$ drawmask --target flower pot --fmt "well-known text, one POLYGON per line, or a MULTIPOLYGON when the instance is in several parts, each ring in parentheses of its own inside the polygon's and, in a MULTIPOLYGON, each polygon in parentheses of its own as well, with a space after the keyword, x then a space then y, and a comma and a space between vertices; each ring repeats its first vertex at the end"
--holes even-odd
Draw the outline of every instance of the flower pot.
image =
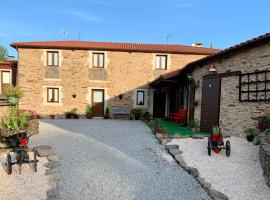
POLYGON ((160 128, 156 128, 154 129, 156 133, 163 133, 163 130, 160 128))
POLYGON ((162 134, 164 139, 167 139, 168 138, 168 134, 166 133, 164 133, 162 134))
POLYGON ((247 137, 246 137, 248 142, 252 142, 254 138, 254 135, 247 135, 247 137))
POLYGON ((197 132, 197 128, 191 128, 192 133, 193 132, 197 132))
POLYGON ((270 145, 270 136, 267 137, 267 141, 270 145))
POLYGON ((18 101, 18 98, 16 97, 8 97, 8 99, 7 99, 9 103, 13 106, 17 105, 18 101))

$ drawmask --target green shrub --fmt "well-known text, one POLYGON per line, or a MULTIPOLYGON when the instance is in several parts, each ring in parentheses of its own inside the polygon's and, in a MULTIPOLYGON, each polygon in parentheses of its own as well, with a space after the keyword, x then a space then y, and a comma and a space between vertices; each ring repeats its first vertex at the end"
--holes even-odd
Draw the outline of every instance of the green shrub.
POLYGON ((8 97, 13 97, 20 98, 22 95, 23 94, 19 86, 6 86, 4 89, 4 94, 8 97))
POLYGON ((77 108, 73 108, 72 110, 71 108, 71 111, 65 113, 65 118, 68 119, 78 119, 79 117, 79 115, 77 113, 77 108))
POLYGON ((110 110, 108 106, 107 106, 105 110, 104 119, 109 119, 110 117, 110 110))
POLYGON ((192 120, 189 125, 189 128, 197 128, 198 126, 198 124, 196 120, 192 120))
POLYGON ((90 104, 87 104, 86 109, 86 114, 85 115, 87 119, 92 119, 93 115, 92 110, 92 108, 90 104))
POLYGON ((216 126, 215 125, 212 129, 212 133, 215 134, 219 135, 221 130, 220 127, 216 126))
POLYGON ((141 119, 143 114, 143 110, 140 108, 134 108, 132 111, 132 113, 134 113, 135 120, 140 120, 141 119))
POLYGON ((27 129, 27 124, 29 117, 29 113, 25 112, 20 113, 20 115, 18 115, 16 107, 11 107, 11 111, 4 117, 3 122, 1 126, 2 129, 9 131, 16 131, 23 130, 27 129))
POLYGON ((270 129, 266 129, 264 132, 264 133, 266 136, 270 136, 270 129))
POLYGON ((256 129, 254 128, 245 128, 244 132, 249 136, 254 136, 256 131, 256 129))

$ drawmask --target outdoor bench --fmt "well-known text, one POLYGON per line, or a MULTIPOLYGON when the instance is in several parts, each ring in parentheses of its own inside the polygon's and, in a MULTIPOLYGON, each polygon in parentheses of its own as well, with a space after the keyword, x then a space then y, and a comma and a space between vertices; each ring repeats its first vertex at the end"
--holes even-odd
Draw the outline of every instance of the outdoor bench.
POLYGON ((113 109, 113 110, 112 114, 114 119, 116 115, 128 115, 128 118, 130 118, 130 113, 129 109, 125 108, 117 108, 113 109))

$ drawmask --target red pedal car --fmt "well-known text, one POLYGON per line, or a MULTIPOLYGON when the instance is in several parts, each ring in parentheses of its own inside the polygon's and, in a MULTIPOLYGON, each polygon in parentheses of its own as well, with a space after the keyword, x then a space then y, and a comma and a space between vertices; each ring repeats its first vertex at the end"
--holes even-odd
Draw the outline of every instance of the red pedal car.
POLYGON ((231 152, 231 146, 229 140, 228 142, 227 140, 225 145, 224 140, 221 131, 219 127, 213 127, 213 131, 214 132, 210 133, 210 137, 208 139, 208 145, 207 149, 208 151, 208 155, 211 156, 211 152, 212 150, 216 153, 218 154, 223 149, 227 150, 226 151, 226 156, 229 157, 231 152))

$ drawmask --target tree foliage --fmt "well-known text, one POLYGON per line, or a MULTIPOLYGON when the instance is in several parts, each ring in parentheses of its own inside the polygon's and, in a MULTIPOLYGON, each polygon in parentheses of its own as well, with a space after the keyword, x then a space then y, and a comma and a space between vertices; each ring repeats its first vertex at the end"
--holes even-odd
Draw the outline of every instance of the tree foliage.
POLYGON ((6 60, 8 57, 8 51, 6 47, 5 49, 5 47, 0 45, 0 60, 6 60))

